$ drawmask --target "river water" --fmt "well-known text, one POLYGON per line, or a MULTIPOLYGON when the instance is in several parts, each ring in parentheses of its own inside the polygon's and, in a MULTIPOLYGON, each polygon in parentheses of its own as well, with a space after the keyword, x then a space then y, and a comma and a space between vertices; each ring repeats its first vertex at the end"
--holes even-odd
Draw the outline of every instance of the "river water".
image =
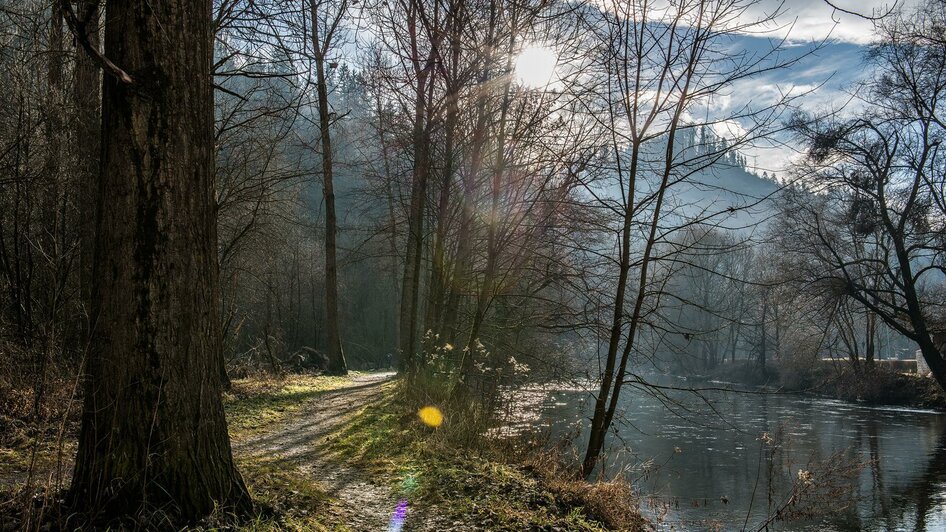
MULTIPOLYGON (((946 415, 932 411, 895 407, 874 407, 808 396, 725 392, 667 392, 662 397, 639 389, 625 389, 622 404, 623 417, 612 434, 606 464, 608 474, 624 474, 639 489, 645 514, 663 530, 758 530, 768 522, 770 530, 946 530, 946 415)), ((551 386, 518 391, 520 408, 513 421, 513 429, 537 428, 556 437, 577 433, 591 411, 591 394, 581 387, 551 386)), ((583 434, 575 440, 580 450, 583 434)))

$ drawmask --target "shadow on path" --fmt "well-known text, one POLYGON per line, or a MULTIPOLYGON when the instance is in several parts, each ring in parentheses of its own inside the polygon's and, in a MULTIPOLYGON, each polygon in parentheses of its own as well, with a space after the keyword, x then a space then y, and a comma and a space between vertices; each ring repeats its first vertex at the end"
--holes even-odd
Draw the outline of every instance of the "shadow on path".
MULTIPOLYGON (((260 455, 285 461, 288 466, 294 466, 304 475, 320 484, 328 495, 338 500, 345 511, 344 520, 353 530, 364 531, 386 530, 399 501, 397 492, 389 486, 369 478, 365 472, 335 460, 325 452, 327 439, 340 428, 353 412, 381 400, 381 385, 394 377, 393 372, 357 376, 352 386, 324 393, 308 401, 306 405, 288 421, 264 433, 233 444, 234 453, 246 455, 260 455)), ((403 530, 424 531, 452 531, 471 530, 471 527, 448 521, 430 507, 419 508, 409 507, 403 530)))

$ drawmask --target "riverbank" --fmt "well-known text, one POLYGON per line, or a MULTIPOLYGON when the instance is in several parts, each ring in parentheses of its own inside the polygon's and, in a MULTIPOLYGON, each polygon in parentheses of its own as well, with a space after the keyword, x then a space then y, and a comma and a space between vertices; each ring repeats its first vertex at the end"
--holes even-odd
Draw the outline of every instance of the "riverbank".
MULTIPOLYGON (((390 374, 353 374, 348 377, 291 375, 280 378, 262 377, 237 380, 225 401, 235 458, 256 503, 256 517, 238 524, 240 530, 397 530, 398 522, 412 530, 637 530, 646 524, 637 512, 637 500, 629 485, 621 482, 588 483, 575 479, 552 454, 504 444, 460 447, 446 443, 449 419, 439 430, 422 424, 416 413, 399 402, 390 374)), ((41 419, 14 419, 4 414, 3 425, 22 427, 15 435, 5 433, 0 443, 0 500, 1 530, 21 529, 27 519, 56 527, 64 518, 55 502, 69 480, 79 419, 65 401, 56 407, 51 403, 64 398, 48 398, 50 411, 41 419)), ((202 524, 205 529, 235 526, 222 514, 202 524)))
POLYGON ((357 466, 397 489, 404 505, 422 508, 434 505, 460 530, 550 530, 587 531, 610 530, 644 530, 647 524, 638 511, 639 502, 630 485, 622 481, 589 483, 576 478, 553 451, 526 443, 484 439, 477 441, 475 446, 458 446, 450 442, 450 423, 461 424, 465 421, 445 415, 435 428, 419 421, 419 416, 399 399, 395 382, 386 386, 383 400, 366 407, 354 415, 329 446, 339 459, 357 466))
POLYGON ((845 361, 819 361, 808 367, 791 367, 769 366, 764 377, 756 364, 740 362, 724 364, 695 378, 709 382, 719 382, 758 387, 786 392, 807 394, 875 406, 883 405, 931 409, 946 411, 946 395, 934 379, 904 372, 879 364, 860 363, 857 368, 845 361))

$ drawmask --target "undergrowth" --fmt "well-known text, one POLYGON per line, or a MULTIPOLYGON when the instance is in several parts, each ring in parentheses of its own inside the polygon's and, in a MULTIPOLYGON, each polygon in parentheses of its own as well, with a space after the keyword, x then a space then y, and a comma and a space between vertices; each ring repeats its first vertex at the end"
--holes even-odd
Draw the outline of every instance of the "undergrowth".
POLYGON ((846 361, 810 361, 805 364, 786 363, 779 366, 770 366, 767 380, 762 378, 755 363, 744 363, 726 364, 709 373, 704 378, 750 385, 767 385, 786 392, 808 393, 819 396, 872 405, 891 405, 946 410, 946 395, 934 379, 904 372, 886 363, 869 364, 863 361, 856 367, 846 361))

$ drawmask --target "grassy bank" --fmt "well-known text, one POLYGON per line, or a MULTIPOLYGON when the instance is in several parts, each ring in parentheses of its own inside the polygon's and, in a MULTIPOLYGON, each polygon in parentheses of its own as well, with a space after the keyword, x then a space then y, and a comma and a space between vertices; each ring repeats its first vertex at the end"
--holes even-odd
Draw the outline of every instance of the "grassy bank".
MULTIPOLYGON (((413 507, 425 507, 449 521, 462 523, 465 528, 496 530, 551 530, 588 531, 643 528, 645 524, 637 512, 637 501, 629 486, 618 482, 589 483, 576 479, 551 452, 509 443, 502 444, 484 438, 473 448, 450 442, 451 425, 463 422, 447 416, 443 425, 434 429, 419 422, 416 412, 398 400, 397 383, 384 384, 383 399, 353 413, 330 438, 329 450, 334 458, 364 471, 366 477, 389 485, 413 507)), ((215 516, 199 527, 207 530, 224 528, 257 531, 302 530, 324 531, 349 530, 343 505, 328 495, 321 484, 289 462, 269 453, 242 451, 240 443, 279 429, 280 425, 309 408, 320 408, 318 399, 323 393, 352 385, 351 377, 291 375, 282 378, 262 377, 238 380, 224 398, 237 463, 256 504, 256 517, 236 524, 225 515, 215 516)), ((44 485, 60 456, 64 457, 61 486, 67 486, 78 419, 69 415, 64 426, 51 415, 40 423, 22 419, 5 419, 5 423, 34 427, 15 440, 6 439, 0 449, 5 467, 12 474, 0 481, 0 515, 14 530, 25 523, 24 507, 34 512, 45 503, 42 520, 54 530, 66 512, 54 505, 58 496, 54 485, 44 485), (37 474, 29 490, 22 488, 23 470, 35 454, 37 474), (55 436, 63 429, 61 454, 55 436)), ((132 525, 147 527, 152 515, 132 525)))
POLYGON ((946 410, 946 395, 934 379, 898 371, 885 365, 861 363, 856 367, 845 361, 816 361, 812 364, 800 365, 769 366, 764 378, 755 364, 736 363, 723 365, 702 377, 706 379, 750 385, 763 385, 789 392, 805 393, 830 398, 872 405, 889 405, 946 410))
POLYGON ((421 424, 417 412, 400 400, 396 382, 385 386, 385 399, 355 414, 329 446, 338 458, 361 467, 375 477, 390 483, 410 505, 435 506, 448 519, 475 525, 478 529, 499 530, 559 530, 580 531, 644 529, 645 523, 637 511, 637 501, 628 484, 617 482, 588 483, 574 478, 572 470, 563 468, 561 461, 545 450, 484 439, 473 448, 450 443, 451 423, 462 425, 463 421, 445 416, 443 425, 434 428, 421 424))

